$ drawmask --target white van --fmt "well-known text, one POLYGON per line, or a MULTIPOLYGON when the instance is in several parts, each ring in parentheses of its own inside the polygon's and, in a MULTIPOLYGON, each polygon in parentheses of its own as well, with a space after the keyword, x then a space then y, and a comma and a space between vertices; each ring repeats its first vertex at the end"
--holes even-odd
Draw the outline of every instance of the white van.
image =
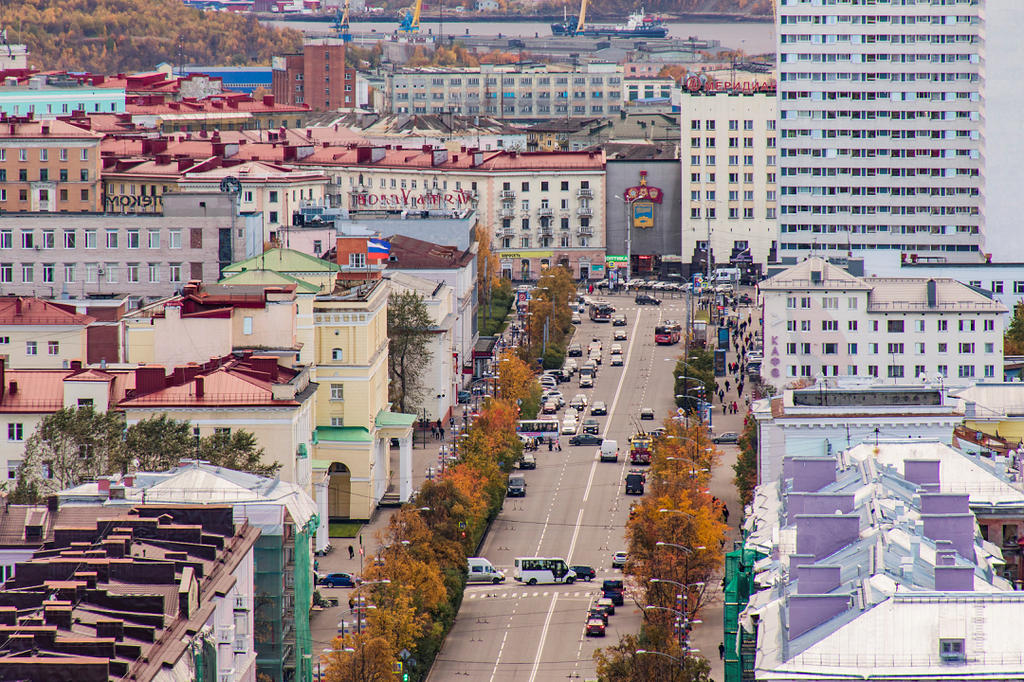
POLYGON ((570 418, 568 419, 564 419, 561 426, 561 435, 575 435, 578 428, 578 421, 574 418, 570 418))
POLYGON ((467 579, 467 583, 488 583, 497 584, 503 582, 506 578, 505 574, 493 566, 490 561, 485 558, 469 558, 468 561, 469 570, 467 579))
POLYGON ((619 456, 617 441, 606 439, 602 443, 599 452, 599 459, 603 462, 607 461, 616 462, 618 461, 618 454, 619 456))

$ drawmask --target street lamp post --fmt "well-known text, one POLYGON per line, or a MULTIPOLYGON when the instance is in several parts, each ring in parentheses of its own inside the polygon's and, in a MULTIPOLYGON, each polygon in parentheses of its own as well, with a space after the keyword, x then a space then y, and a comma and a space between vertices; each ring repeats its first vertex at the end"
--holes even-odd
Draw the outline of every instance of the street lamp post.
POLYGON ((626 282, 628 283, 631 278, 631 248, 632 216, 630 210, 631 201, 615 194, 615 198, 623 202, 625 208, 626 224, 626 282))
POLYGON ((656 546, 665 546, 677 548, 682 550, 688 554, 692 554, 695 550, 704 550, 708 549, 704 546, 698 546, 691 548, 682 545, 660 541, 656 542, 656 546))

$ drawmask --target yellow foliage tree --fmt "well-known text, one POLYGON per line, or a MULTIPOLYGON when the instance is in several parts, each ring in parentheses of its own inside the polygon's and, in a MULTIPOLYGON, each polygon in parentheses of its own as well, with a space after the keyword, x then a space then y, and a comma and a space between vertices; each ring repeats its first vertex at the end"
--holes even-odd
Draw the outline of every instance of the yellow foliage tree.
POLYGON ((516 354, 506 350, 499 359, 498 370, 499 385, 501 392, 501 399, 515 405, 521 399, 524 403, 531 399, 535 390, 539 385, 533 369, 521 358, 516 354))
POLYGON ((331 653, 321 654, 326 667, 324 675, 326 682, 394 682, 395 677, 391 666, 396 657, 396 651, 386 639, 364 631, 365 633, 336 637, 332 640, 331 653))
POLYGON ((392 583, 385 586, 380 597, 376 601, 376 608, 368 611, 367 620, 367 632, 373 638, 380 638, 394 647, 392 651, 400 651, 404 649, 414 650, 417 642, 430 628, 432 621, 429 615, 417 609, 412 587, 402 584, 392 583))

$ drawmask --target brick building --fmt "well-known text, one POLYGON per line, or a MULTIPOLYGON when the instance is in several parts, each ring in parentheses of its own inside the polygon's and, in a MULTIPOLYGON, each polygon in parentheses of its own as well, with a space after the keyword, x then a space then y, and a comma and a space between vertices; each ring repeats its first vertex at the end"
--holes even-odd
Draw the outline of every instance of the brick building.
POLYGON ((345 66, 345 45, 340 39, 306 39, 301 53, 285 55, 274 59, 272 78, 272 90, 275 100, 283 104, 298 105, 306 104, 312 110, 354 109, 357 105, 356 92, 357 70, 345 66))

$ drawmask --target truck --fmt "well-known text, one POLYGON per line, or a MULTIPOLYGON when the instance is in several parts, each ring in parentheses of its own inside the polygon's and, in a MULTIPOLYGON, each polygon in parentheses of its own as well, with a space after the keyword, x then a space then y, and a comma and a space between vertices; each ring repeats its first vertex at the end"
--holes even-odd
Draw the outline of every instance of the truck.
POLYGON ((628 472, 625 478, 626 494, 643 495, 644 489, 646 474, 643 470, 637 470, 633 469, 628 472))

